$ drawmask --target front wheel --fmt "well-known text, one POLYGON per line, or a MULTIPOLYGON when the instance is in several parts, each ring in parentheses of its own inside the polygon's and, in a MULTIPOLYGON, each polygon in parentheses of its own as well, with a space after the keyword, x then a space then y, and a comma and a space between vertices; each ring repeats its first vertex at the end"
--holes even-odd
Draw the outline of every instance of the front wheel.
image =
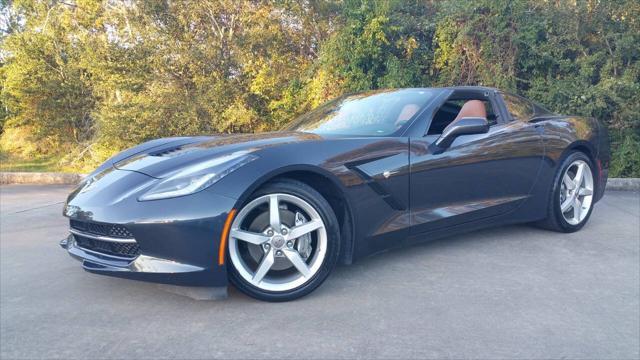
POLYGON ((337 219, 329 204, 317 191, 305 184, 294 180, 280 180, 268 184, 256 192, 252 197, 240 210, 232 223, 229 238, 230 280, 240 290, 257 299, 271 301, 286 301, 295 299, 310 293, 324 281, 337 262, 340 242, 337 219))
POLYGON ((594 185, 594 177, 592 162, 583 152, 575 151, 568 155, 559 168, 554 180, 554 186, 551 195, 547 217, 541 224, 542 226, 552 230, 563 232, 574 232, 582 228, 588 220, 591 214, 593 206, 593 195, 595 190, 594 185))

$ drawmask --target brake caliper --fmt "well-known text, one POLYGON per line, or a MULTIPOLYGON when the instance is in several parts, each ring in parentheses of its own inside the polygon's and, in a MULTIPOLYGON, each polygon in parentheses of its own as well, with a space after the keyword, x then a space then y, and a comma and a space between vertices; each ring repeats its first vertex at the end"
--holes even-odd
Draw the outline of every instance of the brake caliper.
MULTIPOLYGON (((311 240, 312 240, 310 232, 297 238, 296 243, 296 248, 301 257, 306 261, 308 259, 312 252, 311 240)), ((295 226, 299 226, 307 222, 307 220, 302 213, 296 211, 295 218, 295 226)))

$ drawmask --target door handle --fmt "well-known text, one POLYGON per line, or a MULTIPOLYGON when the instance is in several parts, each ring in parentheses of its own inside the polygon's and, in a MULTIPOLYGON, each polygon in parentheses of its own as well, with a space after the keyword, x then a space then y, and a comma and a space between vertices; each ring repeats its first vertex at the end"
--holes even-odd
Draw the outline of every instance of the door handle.
POLYGON ((385 179, 387 179, 391 176, 396 174, 400 171, 396 170, 387 170, 382 173, 384 174, 382 174, 385 179))

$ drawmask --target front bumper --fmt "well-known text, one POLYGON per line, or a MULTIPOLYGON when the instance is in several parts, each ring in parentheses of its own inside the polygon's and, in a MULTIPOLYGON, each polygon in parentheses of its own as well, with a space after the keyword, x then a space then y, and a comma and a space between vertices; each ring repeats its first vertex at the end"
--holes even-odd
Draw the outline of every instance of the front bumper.
POLYGON ((89 272, 97 274, 151 282, 188 286, 207 286, 218 287, 227 285, 225 269, 215 268, 205 268, 166 259, 157 258, 141 254, 132 260, 114 257, 89 250, 78 246, 74 239, 74 235, 70 234, 68 238, 64 239, 60 242, 61 247, 67 250, 70 256, 82 262, 83 269, 89 272))
POLYGON ((111 255, 79 246, 72 234, 61 242, 61 246, 66 249, 71 256, 81 261, 85 270, 97 274, 176 285, 193 286, 222 287, 227 285, 227 276, 226 265, 218 265, 218 255, 222 230, 228 213, 236 203, 235 199, 216 194, 208 190, 179 198, 141 202, 137 200, 139 192, 130 189, 144 189, 146 184, 154 180, 139 173, 115 170, 107 186, 93 189, 84 193, 75 192, 70 195, 64 210, 64 215, 72 220, 95 223, 121 225, 130 231, 139 247, 139 253, 133 258, 125 258, 111 255))

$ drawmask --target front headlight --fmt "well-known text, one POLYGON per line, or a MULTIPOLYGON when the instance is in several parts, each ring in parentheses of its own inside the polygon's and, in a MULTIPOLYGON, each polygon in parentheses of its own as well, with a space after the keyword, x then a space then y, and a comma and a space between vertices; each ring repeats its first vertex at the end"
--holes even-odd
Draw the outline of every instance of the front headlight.
POLYGON ((191 194, 203 190, 217 182, 225 176, 246 164, 258 158, 245 152, 239 152, 218 157, 183 169, 163 180, 153 187, 139 198, 140 201, 156 200, 177 197, 191 194))

